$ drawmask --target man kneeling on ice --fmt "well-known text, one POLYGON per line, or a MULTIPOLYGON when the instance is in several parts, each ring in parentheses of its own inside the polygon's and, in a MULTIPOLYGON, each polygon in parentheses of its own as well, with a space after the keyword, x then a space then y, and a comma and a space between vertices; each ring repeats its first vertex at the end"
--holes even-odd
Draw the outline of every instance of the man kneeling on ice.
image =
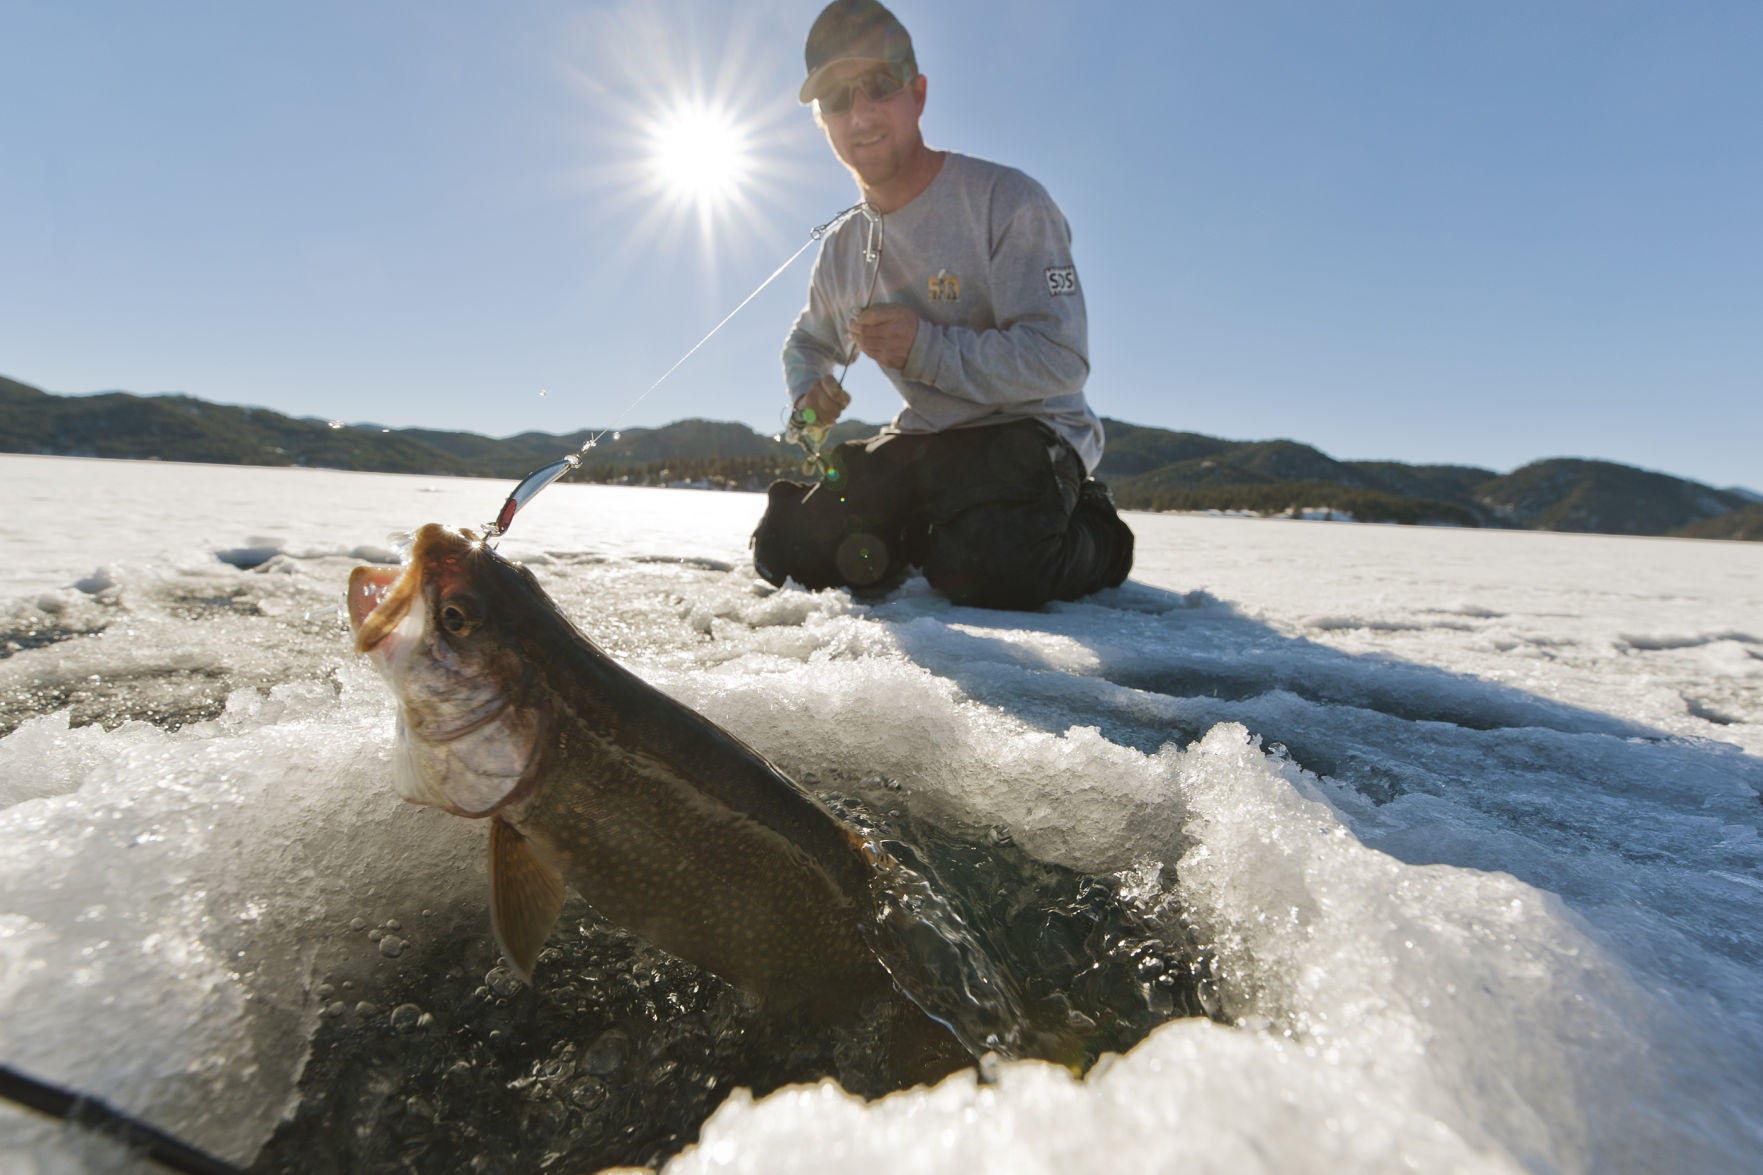
POLYGON ((906 29, 876 0, 836 0, 819 15, 808 36, 801 102, 810 102, 836 156, 851 171, 874 217, 853 216, 823 241, 811 278, 808 301, 786 342, 782 364, 798 427, 829 427, 851 402, 832 371, 861 353, 878 362, 906 404, 882 434, 832 449, 820 485, 778 480, 754 537, 755 567, 774 586, 792 578, 805 587, 886 590, 920 566, 932 586, 960 604, 1031 609, 1053 599, 1070 600, 1123 582, 1132 564, 1133 538, 1105 486, 1088 476, 1102 457, 1103 428, 1086 401, 1087 322, 1064 217, 1039 183, 1012 168, 925 146, 919 124, 927 94, 906 29))

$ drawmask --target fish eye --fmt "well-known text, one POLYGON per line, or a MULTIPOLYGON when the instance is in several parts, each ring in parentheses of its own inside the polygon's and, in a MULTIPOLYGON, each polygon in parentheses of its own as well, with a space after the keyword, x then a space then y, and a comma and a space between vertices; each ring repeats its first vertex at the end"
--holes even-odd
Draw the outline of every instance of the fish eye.
POLYGON ((459 600, 450 600, 443 603, 440 613, 441 626, 448 632, 457 635, 466 635, 474 625, 474 614, 470 604, 459 600))

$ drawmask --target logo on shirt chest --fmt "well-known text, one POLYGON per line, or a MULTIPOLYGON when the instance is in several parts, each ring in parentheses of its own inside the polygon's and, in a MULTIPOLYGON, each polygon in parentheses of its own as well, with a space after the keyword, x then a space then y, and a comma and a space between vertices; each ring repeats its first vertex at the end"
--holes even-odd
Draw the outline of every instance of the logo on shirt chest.
POLYGON ((928 295, 931 301, 943 301, 948 302, 959 301, 960 293, 960 278, 950 274, 945 267, 927 281, 928 295))

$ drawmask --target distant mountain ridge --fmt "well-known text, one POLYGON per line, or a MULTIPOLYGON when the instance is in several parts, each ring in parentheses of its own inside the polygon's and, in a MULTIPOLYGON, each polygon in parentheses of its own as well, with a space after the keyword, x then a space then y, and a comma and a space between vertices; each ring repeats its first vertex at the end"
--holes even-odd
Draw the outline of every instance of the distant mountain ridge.
MULTIPOLYGON (((275 466, 291 466, 418 474, 517 478, 582 446, 602 430, 585 429, 562 435, 531 432, 498 439, 471 433, 420 429, 391 429, 365 424, 342 425, 313 418, 294 418, 266 409, 217 404, 182 395, 139 396, 120 392, 61 397, 0 376, 0 452, 275 466)), ((598 480, 652 480, 657 464, 681 466, 672 472, 703 477, 713 467, 738 471, 763 488, 772 469, 800 466, 801 448, 753 432, 743 424, 691 419, 656 428, 609 430, 581 457, 585 471, 607 475, 598 480)), ((874 431, 875 426, 843 421, 830 434, 830 443, 874 431)))
POLYGON ((1543 459, 1506 474, 1471 466, 1414 465, 1385 461, 1338 461, 1307 445, 1287 440, 1239 442, 1108 421, 1108 447, 1098 474, 1109 481, 1121 505, 1149 509, 1253 509, 1263 512, 1331 506, 1363 519, 1636 535, 1688 534, 1692 526, 1696 537, 1728 537, 1726 519, 1743 531, 1741 512, 1757 503, 1757 496, 1609 462, 1569 458, 1543 459))
MULTIPOLYGON (((1362 520, 1620 534, 1763 539, 1763 496, 1740 488, 1723 489, 1611 462, 1564 458, 1536 461, 1506 475, 1478 467, 1339 460, 1292 440, 1239 441, 1106 420, 1108 444, 1098 476, 1108 481, 1123 509, 1248 510, 1266 514, 1329 508, 1362 520)), ((0 376, 0 452, 514 478, 578 449, 597 429, 559 435, 531 432, 498 439, 472 433, 346 425, 175 395, 141 396, 121 392, 63 397, 0 376)), ((640 484, 694 484, 755 490, 800 468, 801 450, 737 423, 688 419, 657 428, 633 428, 605 434, 583 457, 582 479, 640 484)), ((875 426, 847 420, 834 428, 828 444, 872 432, 875 426)))

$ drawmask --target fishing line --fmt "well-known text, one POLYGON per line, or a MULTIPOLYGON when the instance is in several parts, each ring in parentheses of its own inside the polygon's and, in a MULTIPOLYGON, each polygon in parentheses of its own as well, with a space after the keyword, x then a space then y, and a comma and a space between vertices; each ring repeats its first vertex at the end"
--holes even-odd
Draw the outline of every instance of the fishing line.
MULTIPOLYGON (((836 472, 830 469, 821 451, 822 444, 832 425, 819 423, 814 409, 794 407, 789 414, 785 432, 777 438, 801 445, 806 454, 802 466, 803 474, 811 476, 837 477, 836 472)), ((858 313, 872 305, 879 274, 879 265, 885 233, 885 223, 881 213, 866 202, 855 207, 869 220, 864 256, 866 262, 872 267, 863 305, 858 313)), ((846 360, 837 381, 841 387, 857 353, 854 346, 851 359, 846 360)))
MULTIPOLYGON (((874 266, 868 292, 872 299, 879 268, 879 239, 880 213, 866 201, 850 207, 810 231, 809 239, 645 390, 621 411, 612 426, 590 435, 579 449, 530 473, 511 491, 494 520, 483 526, 483 540, 491 545, 506 532, 517 512, 542 490, 581 465, 581 457, 609 432, 615 433, 619 422, 703 346, 734 317, 799 258, 809 247, 859 213, 870 222, 864 258, 874 266)), ((791 440, 800 443, 809 453, 809 462, 819 462, 819 444, 829 426, 816 426, 811 412, 798 424, 799 411, 791 417, 791 440)))

